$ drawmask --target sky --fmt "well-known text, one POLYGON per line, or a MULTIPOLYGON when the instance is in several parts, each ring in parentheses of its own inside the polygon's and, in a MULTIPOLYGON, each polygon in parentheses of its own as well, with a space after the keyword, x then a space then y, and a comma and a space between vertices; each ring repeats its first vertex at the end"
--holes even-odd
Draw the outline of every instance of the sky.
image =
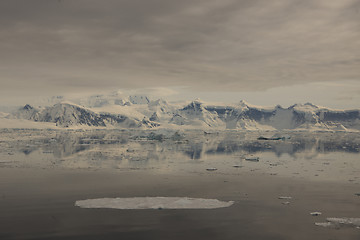
POLYGON ((38 98, 55 95, 76 96, 88 95, 117 90, 150 94, 175 100, 199 97, 208 101, 236 102, 242 99, 254 104, 265 105, 281 104, 286 106, 299 102, 308 102, 336 108, 360 108, 360 0, 129 0, 1 0, 0 5, 0 105, 22 104, 38 98))

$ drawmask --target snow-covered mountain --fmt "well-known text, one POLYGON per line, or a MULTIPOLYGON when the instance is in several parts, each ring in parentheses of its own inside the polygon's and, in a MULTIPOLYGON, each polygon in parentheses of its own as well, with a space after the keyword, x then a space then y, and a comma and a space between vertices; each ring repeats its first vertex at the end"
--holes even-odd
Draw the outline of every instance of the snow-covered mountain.
POLYGON ((124 128, 189 128, 212 129, 265 130, 307 130, 333 131, 360 130, 360 110, 334 110, 314 105, 310 103, 293 105, 287 108, 279 106, 271 107, 261 107, 252 105, 242 101, 236 104, 208 104, 199 100, 195 100, 186 104, 172 104, 163 99, 151 100, 145 96, 124 96, 115 93, 111 95, 99 95, 80 100, 80 104, 68 102, 63 102, 50 106, 37 109, 27 104, 5 118, 26 119, 30 121, 53 123, 60 127, 73 127, 78 126, 124 128))
POLYGON ((283 108, 279 105, 273 108, 265 108, 248 105, 242 101, 238 106, 207 106, 206 109, 212 112, 216 112, 223 121, 227 123, 226 128, 231 129, 258 130, 258 129, 277 130, 333 130, 360 129, 360 119, 359 110, 333 110, 317 106, 310 103, 302 104, 296 104, 287 108, 283 108))
POLYGON ((28 104, 25 105, 25 106, 21 108, 17 111, 13 113, 12 117, 19 119, 23 119, 32 120, 36 121, 36 120, 38 116, 39 110, 28 104))
POLYGON ((208 111, 205 104, 199 100, 195 100, 190 103, 184 107, 176 111, 169 122, 177 125, 185 125, 201 127, 206 127, 225 128, 225 122, 220 119, 216 111, 208 111))
POLYGON ((37 122, 49 122, 54 123, 58 126, 62 127, 81 126, 104 127, 136 128, 144 126, 149 128, 158 126, 158 124, 150 122, 146 119, 141 119, 131 118, 127 116, 121 114, 103 113, 99 113, 95 112, 88 108, 83 107, 72 103, 65 102, 52 105, 54 106, 48 107, 41 110, 35 108, 29 105, 26 105, 7 118, 14 118, 31 120, 37 122))

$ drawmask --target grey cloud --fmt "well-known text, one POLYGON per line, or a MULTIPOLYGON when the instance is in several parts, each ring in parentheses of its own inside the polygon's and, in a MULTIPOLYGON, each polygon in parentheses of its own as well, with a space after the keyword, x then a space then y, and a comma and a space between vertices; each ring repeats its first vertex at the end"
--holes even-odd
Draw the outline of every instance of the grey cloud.
POLYGON ((341 0, 337 1, 319 0, 243 0, 184 0, 180 1, 160 0, 106 0, 102 1, 86 0, 31 0, 5 0, 0 2, 0 48, 1 54, 0 63, 1 95, 6 96, 16 91, 20 96, 25 91, 33 91, 38 93, 59 94, 63 92, 93 91, 118 88, 163 87, 182 86, 205 91, 221 90, 225 91, 256 90, 264 90, 272 87, 319 81, 352 80, 359 80, 360 21, 359 16, 360 4, 358 0, 341 0))

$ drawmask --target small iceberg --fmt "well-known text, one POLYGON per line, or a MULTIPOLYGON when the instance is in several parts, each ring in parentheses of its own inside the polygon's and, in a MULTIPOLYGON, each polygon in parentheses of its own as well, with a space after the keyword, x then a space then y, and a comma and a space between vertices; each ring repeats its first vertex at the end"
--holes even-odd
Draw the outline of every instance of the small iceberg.
POLYGON ((261 140, 283 140, 283 141, 287 139, 289 139, 292 137, 288 135, 281 136, 277 135, 273 135, 272 137, 267 137, 261 136, 256 139, 261 140))
POLYGON ((238 165, 233 165, 234 168, 240 168, 244 166, 238 165))
POLYGON ((311 212, 310 215, 314 216, 318 216, 322 214, 321 212, 311 212))
POLYGON ((292 197, 288 196, 279 196, 278 199, 283 199, 281 200, 288 199, 292 199, 292 197))
POLYGON ((244 159, 247 161, 259 162, 259 157, 248 157, 244 159))
POLYGON ((231 201, 220 201, 216 199, 189 198, 189 197, 135 197, 131 198, 101 198, 95 199, 79 200, 75 202, 75 206, 83 208, 102 208, 125 209, 213 209, 220 208, 229 207, 235 202, 231 201))
POLYGON ((205 170, 210 171, 216 171, 218 169, 214 167, 210 167, 212 168, 208 168, 205 170))

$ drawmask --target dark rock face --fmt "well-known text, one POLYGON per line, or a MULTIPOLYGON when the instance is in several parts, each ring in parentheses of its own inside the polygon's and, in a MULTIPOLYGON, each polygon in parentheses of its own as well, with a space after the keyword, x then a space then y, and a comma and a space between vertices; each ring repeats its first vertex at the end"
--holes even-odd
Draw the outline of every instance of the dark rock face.
POLYGON ((100 119, 103 121, 109 121, 111 123, 116 123, 118 124, 123 122, 128 119, 126 116, 110 114, 104 113, 105 114, 100 114, 100 119))
POLYGON ((226 115, 232 114, 234 110, 232 107, 228 107, 224 106, 225 107, 209 106, 208 106, 204 108, 206 109, 206 110, 210 112, 216 112, 219 116, 220 117, 226 115))
POLYGON ((145 126, 149 128, 152 128, 160 126, 160 125, 161 124, 157 123, 147 120, 144 118, 141 122, 141 124, 139 124, 139 127, 141 127, 141 125, 145 126))
POLYGON ((156 112, 155 111, 149 119, 151 121, 156 121, 154 122, 159 121, 159 118, 156 112))
POLYGON ((30 110, 34 109, 31 105, 27 104, 22 108, 25 110, 30 110))
POLYGON ((359 111, 357 110, 353 110, 351 111, 332 112, 330 111, 320 111, 316 114, 324 121, 346 121, 358 119, 360 118, 359 111), (322 115, 324 116, 321 116, 322 115))
POLYGON ((225 120, 225 121, 231 119, 246 119, 258 121, 267 120, 272 117, 275 113, 275 111, 265 111, 260 109, 252 108, 248 108, 243 111, 240 111, 235 108, 229 107, 220 107, 208 106, 210 107, 205 107, 206 110, 210 112, 217 113, 220 119, 225 120))
POLYGON ((184 117, 179 114, 175 113, 177 114, 174 114, 170 121, 170 123, 173 123, 179 125, 184 125, 186 120, 184 117))
POLYGON ((182 109, 180 110, 185 111, 200 111, 200 113, 203 109, 202 108, 202 104, 200 102, 194 101, 192 102, 188 105, 186 106, 182 109))
POLYGON ((242 116, 256 121, 267 120, 275 114, 275 111, 269 112, 253 108, 249 108, 247 111, 242 114, 242 116))
POLYGON ((93 112, 75 105, 67 104, 57 104, 52 107, 46 109, 39 114, 38 121, 45 122, 51 122, 56 123, 57 126, 68 127, 74 125, 99 126, 106 126, 104 122, 99 115, 93 112))
POLYGON ((103 125, 106 126, 106 124, 116 126, 121 126, 122 124, 126 125, 124 127, 134 128, 139 127, 137 122, 125 116, 121 115, 102 113, 104 114, 100 114, 100 117, 104 123, 105 122, 107 123, 103 125))

